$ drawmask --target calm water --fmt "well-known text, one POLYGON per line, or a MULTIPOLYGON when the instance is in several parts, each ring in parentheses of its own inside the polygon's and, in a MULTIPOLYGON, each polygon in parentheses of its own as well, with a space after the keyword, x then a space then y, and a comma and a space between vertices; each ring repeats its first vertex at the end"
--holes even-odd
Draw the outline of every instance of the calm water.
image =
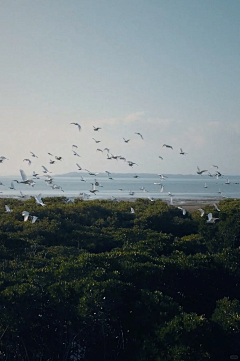
POLYGON ((80 192, 88 193, 92 188, 91 184, 95 179, 100 183, 101 187, 95 187, 99 190, 95 195, 90 193, 91 195, 90 199, 109 199, 113 196, 117 198, 143 198, 152 197, 156 199, 169 199, 168 192, 171 192, 174 198, 183 199, 188 199, 221 198, 220 190, 226 197, 235 198, 240 198, 240 176, 225 176, 218 179, 209 176, 187 175, 167 175, 168 178, 161 180, 159 176, 155 174, 139 174, 139 178, 135 179, 132 174, 111 174, 112 180, 110 180, 106 174, 100 174, 96 176, 89 176, 87 173, 81 174, 87 182, 80 181, 80 173, 72 176, 54 176, 53 184, 62 187, 64 192, 58 189, 52 189, 45 181, 46 177, 41 176, 39 180, 38 178, 34 187, 14 182, 15 190, 9 189, 11 181, 14 179, 21 180, 20 176, 8 177, 1 177, 0 180, 4 185, 0 185, 0 196, 5 197, 18 197, 21 191, 25 196, 36 195, 40 193, 44 196, 55 196, 78 197, 80 192), (159 182, 164 186, 163 191, 160 193, 160 186, 153 184, 159 182), (129 191, 135 192, 133 196, 129 195, 129 191), (144 187, 148 192, 139 189, 144 187), (229 179, 230 184, 224 184, 229 179), (205 189, 205 182, 207 187, 205 189))

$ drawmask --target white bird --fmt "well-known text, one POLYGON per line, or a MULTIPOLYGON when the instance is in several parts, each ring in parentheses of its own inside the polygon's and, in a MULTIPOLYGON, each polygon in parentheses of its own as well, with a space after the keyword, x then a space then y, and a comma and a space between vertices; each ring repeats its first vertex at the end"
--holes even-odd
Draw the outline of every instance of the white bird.
POLYGON ((79 123, 73 122, 71 123, 69 123, 77 126, 79 131, 81 131, 81 125, 79 123))
POLYGON ((130 195, 132 196, 136 193, 130 190, 129 192, 129 196, 130 195))
POLYGON ((157 175, 162 179, 169 178, 167 176, 160 174, 157 175))
POLYGON ((80 174, 81 179, 79 180, 82 181, 86 182, 86 181, 80 174))
POLYGON ((55 161, 50 159, 49 163, 52 164, 56 163, 55 162, 55 161))
POLYGON ((27 221, 30 214, 28 213, 30 212, 24 211, 23 210, 22 215, 24 218, 24 222, 26 222, 27 221))
POLYGON ((78 194, 83 197, 81 198, 84 200, 88 200, 90 196, 89 194, 83 193, 78 194))
POLYGON ((164 143, 162 147, 164 147, 168 148, 173 149, 173 147, 169 145, 165 144, 164 143))
POLYGON ((217 211, 221 211, 220 210, 216 204, 215 202, 213 205, 217 211))
POLYGON ((73 150, 72 151, 74 156, 76 156, 80 157, 80 155, 76 152, 73 150))
POLYGON ((170 192, 168 192, 169 197, 170 196, 172 196, 174 195, 170 192))
POLYGON ((127 143, 131 140, 129 139, 127 139, 127 140, 123 137, 124 142, 127 143))
POLYGON ((131 213, 134 214, 135 212, 133 208, 131 206, 131 213))
POLYGON ((22 179, 23 180, 19 182, 19 181, 16 182, 20 183, 25 184, 33 186, 35 185, 35 182, 33 180, 29 180, 26 175, 24 171, 21 169, 20 168, 20 172, 22 179))
POLYGON ((178 206, 177 208, 181 210, 182 210, 183 215, 186 215, 186 210, 183 208, 178 206))
POLYGON ((35 223, 38 218, 37 216, 31 216, 32 220, 32 223, 35 223))
POLYGON ((47 204, 44 204, 41 198, 41 194, 38 195, 34 197, 36 201, 36 203, 42 206, 45 206, 47 204))
POLYGON ((51 173, 53 172, 48 171, 46 167, 44 166, 42 166, 43 170, 43 173, 51 173))
POLYGON ((37 178, 35 179, 41 179, 36 177, 40 174, 37 174, 34 170, 33 173, 33 177, 37 178))
POLYGON ((95 183, 91 183, 92 187, 93 188, 89 191, 92 193, 95 195, 97 195, 95 193, 99 191, 99 189, 98 191, 95 187, 95 183))
POLYGON ((20 196, 19 197, 23 199, 26 197, 20 190, 20 196))
POLYGON ((170 203, 169 204, 173 206, 173 199, 174 198, 170 197, 170 203))
POLYGON ((111 173, 112 172, 106 171, 104 172, 108 174, 108 177, 111 173))
POLYGON ((216 218, 212 217, 212 213, 210 213, 209 212, 208 217, 207 223, 216 223, 214 222, 220 218, 216 218))
POLYGON ((230 183, 229 179, 228 178, 226 182, 224 183, 229 185, 230 183))
POLYGON ((139 135, 143 140, 143 137, 141 133, 137 132, 133 133, 139 135))
POLYGON ((200 170, 200 169, 197 165, 197 170, 198 168, 197 174, 202 175, 202 173, 209 171, 207 170, 200 170))
POLYGON ((5 206, 5 210, 6 208, 5 213, 9 213, 13 211, 6 205, 5 206))
POLYGON ((34 153, 30 151, 30 152, 32 156, 32 157, 39 158, 34 154, 36 153, 34 153))
POLYGON ((154 202, 154 198, 152 197, 148 197, 148 199, 152 202, 154 202))
POLYGON ((208 188, 206 183, 205 182, 204 188, 208 188))
POLYGON ((203 209, 199 208, 201 209, 197 209, 201 212, 200 216, 203 217, 204 213, 205 213, 203 209))

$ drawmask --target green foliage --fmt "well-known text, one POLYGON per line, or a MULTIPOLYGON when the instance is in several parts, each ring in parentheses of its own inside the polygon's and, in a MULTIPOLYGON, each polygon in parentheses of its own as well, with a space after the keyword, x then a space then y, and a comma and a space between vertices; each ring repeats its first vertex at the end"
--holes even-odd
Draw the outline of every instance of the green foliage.
POLYGON ((96 200, 85 202, 80 200, 67 204, 64 197, 44 198, 45 207, 38 206, 33 199, 25 201, 0 199, 0 305, 1 309, 0 328, 0 360, 40 361, 81 359, 88 361, 140 360, 154 361, 211 360, 228 359, 230 355, 239 352, 240 274, 240 201, 226 200, 219 203, 220 212, 215 211, 211 205, 204 209, 220 219, 216 224, 209 224, 196 213, 183 216, 181 211, 161 201, 152 202, 140 198, 133 202, 117 202, 96 200), (21 213, 25 210, 39 218, 36 223, 24 222, 21 213), (6 214, 4 204, 8 205, 14 211, 6 214), (135 213, 129 211, 133 205, 135 213))

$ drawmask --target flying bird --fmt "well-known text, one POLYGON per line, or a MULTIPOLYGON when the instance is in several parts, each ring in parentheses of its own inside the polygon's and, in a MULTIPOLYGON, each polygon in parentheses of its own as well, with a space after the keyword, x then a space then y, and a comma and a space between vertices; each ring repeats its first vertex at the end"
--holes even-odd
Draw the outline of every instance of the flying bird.
POLYGON ((43 173, 51 173, 53 172, 48 171, 46 167, 44 166, 42 166, 43 170, 43 173))
POLYGON ((80 157, 80 155, 76 152, 73 150, 72 151, 74 156, 76 156, 80 157))
POLYGON ((34 197, 36 201, 36 203, 42 206, 45 206, 47 204, 44 204, 41 198, 41 194, 38 195, 34 197))
POLYGON ((182 150, 182 148, 180 148, 180 154, 183 155, 188 154, 182 150))
POLYGON ((208 213, 208 216, 207 223, 216 223, 214 222, 220 218, 216 218, 212 217, 212 213, 208 213))
POLYGON ((164 147, 168 148, 173 149, 173 147, 169 145, 165 144, 164 143, 162 147, 164 147))
POLYGON ((131 140, 130 139, 126 139, 123 137, 124 142, 127 143, 131 140))
POLYGON ((30 163, 32 163, 30 159, 25 159, 22 161, 27 161, 29 166, 32 164, 30 163))
POLYGON ((134 214, 135 212, 133 208, 131 206, 131 213, 134 214))
POLYGON ((37 216, 31 216, 32 220, 32 223, 35 223, 38 218, 37 216))
POLYGON ((100 143, 102 141, 98 140, 94 139, 96 138, 92 138, 95 142, 96 143, 100 143))
POLYGON ((216 204, 215 202, 213 205, 217 211, 221 211, 220 210, 216 204))
POLYGON ((200 170, 200 169, 197 165, 197 170, 198 168, 197 174, 202 175, 202 173, 209 171, 207 170, 200 170))
POLYGON ((5 213, 9 213, 13 211, 7 206, 9 205, 5 205, 5 213))
POLYGON ((98 131, 103 128, 93 126, 94 130, 94 131, 98 131))
POLYGON ((140 136, 141 138, 142 140, 143 138, 143 137, 141 133, 137 132, 133 133, 136 134, 140 136))
POLYGON ((205 213, 203 209, 199 208, 201 209, 197 209, 200 211, 200 216, 203 217, 204 213, 205 213))
POLYGON ((81 131, 81 125, 79 123, 73 122, 71 123, 69 123, 77 126, 79 131, 81 131))
POLYGON ((24 211, 23 210, 22 215, 24 218, 24 222, 26 222, 27 221, 30 214, 28 213, 30 212, 24 211))
POLYGON ((178 206, 177 208, 181 210, 182 210, 183 215, 186 215, 186 209, 183 208, 178 206))
POLYGON ((82 170, 82 168, 77 162, 76 164, 78 168, 78 170, 82 170))
POLYGON ((32 156, 32 157, 39 158, 34 154, 36 153, 34 153, 30 151, 30 152, 32 156))

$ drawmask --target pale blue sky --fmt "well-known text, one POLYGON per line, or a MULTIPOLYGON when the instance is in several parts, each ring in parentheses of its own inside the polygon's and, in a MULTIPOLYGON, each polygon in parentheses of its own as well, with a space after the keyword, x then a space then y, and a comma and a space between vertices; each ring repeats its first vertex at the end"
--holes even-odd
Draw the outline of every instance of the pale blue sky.
POLYGON ((0 5, 0 84, 0 117, 1 121, 0 144, 0 154, 10 159, 2 164, 2 175, 17 174, 22 167, 26 172, 39 171, 42 164, 56 173, 62 173, 76 170, 76 161, 83 167, 93 171, 171 173, 195 174, 197 166, 212 171, 211 164, 218 164, 223 174, 240 174, 239 148, 240 144, 240 65, 240 2, 236 0, 197 0, 147 0, 50 0, 1 0, 0 5), (122 161, 106 160, 107 156, 95 151, 99 148, 108 147, 113 154, 122 155, 138 164, 133 170, 122 161), (47 152, 63 156, 63 162, 50 166, 47 152), (31 157, 30 150, 40 157, 29 168, 22 159, 31 157), (71 150, 71 144, 77 144, 81 158, 74 157, 71 150), (70 122, 79 122, 83 132, 79 132, 70 122), (103 127, 99 133, 93 132, 93 125, 103 127), (161 147, 165 143, 172 145, 174 150, 161 147), (185 156, 179 155, 180 147, 189 154, 185 156), (142 133, 144 141, 133 133, 138 131, 142 133), (97 147, 91 137, 101 140, 97 147), (132 139, 128 144, 124 143, 122 137, 132 139))

